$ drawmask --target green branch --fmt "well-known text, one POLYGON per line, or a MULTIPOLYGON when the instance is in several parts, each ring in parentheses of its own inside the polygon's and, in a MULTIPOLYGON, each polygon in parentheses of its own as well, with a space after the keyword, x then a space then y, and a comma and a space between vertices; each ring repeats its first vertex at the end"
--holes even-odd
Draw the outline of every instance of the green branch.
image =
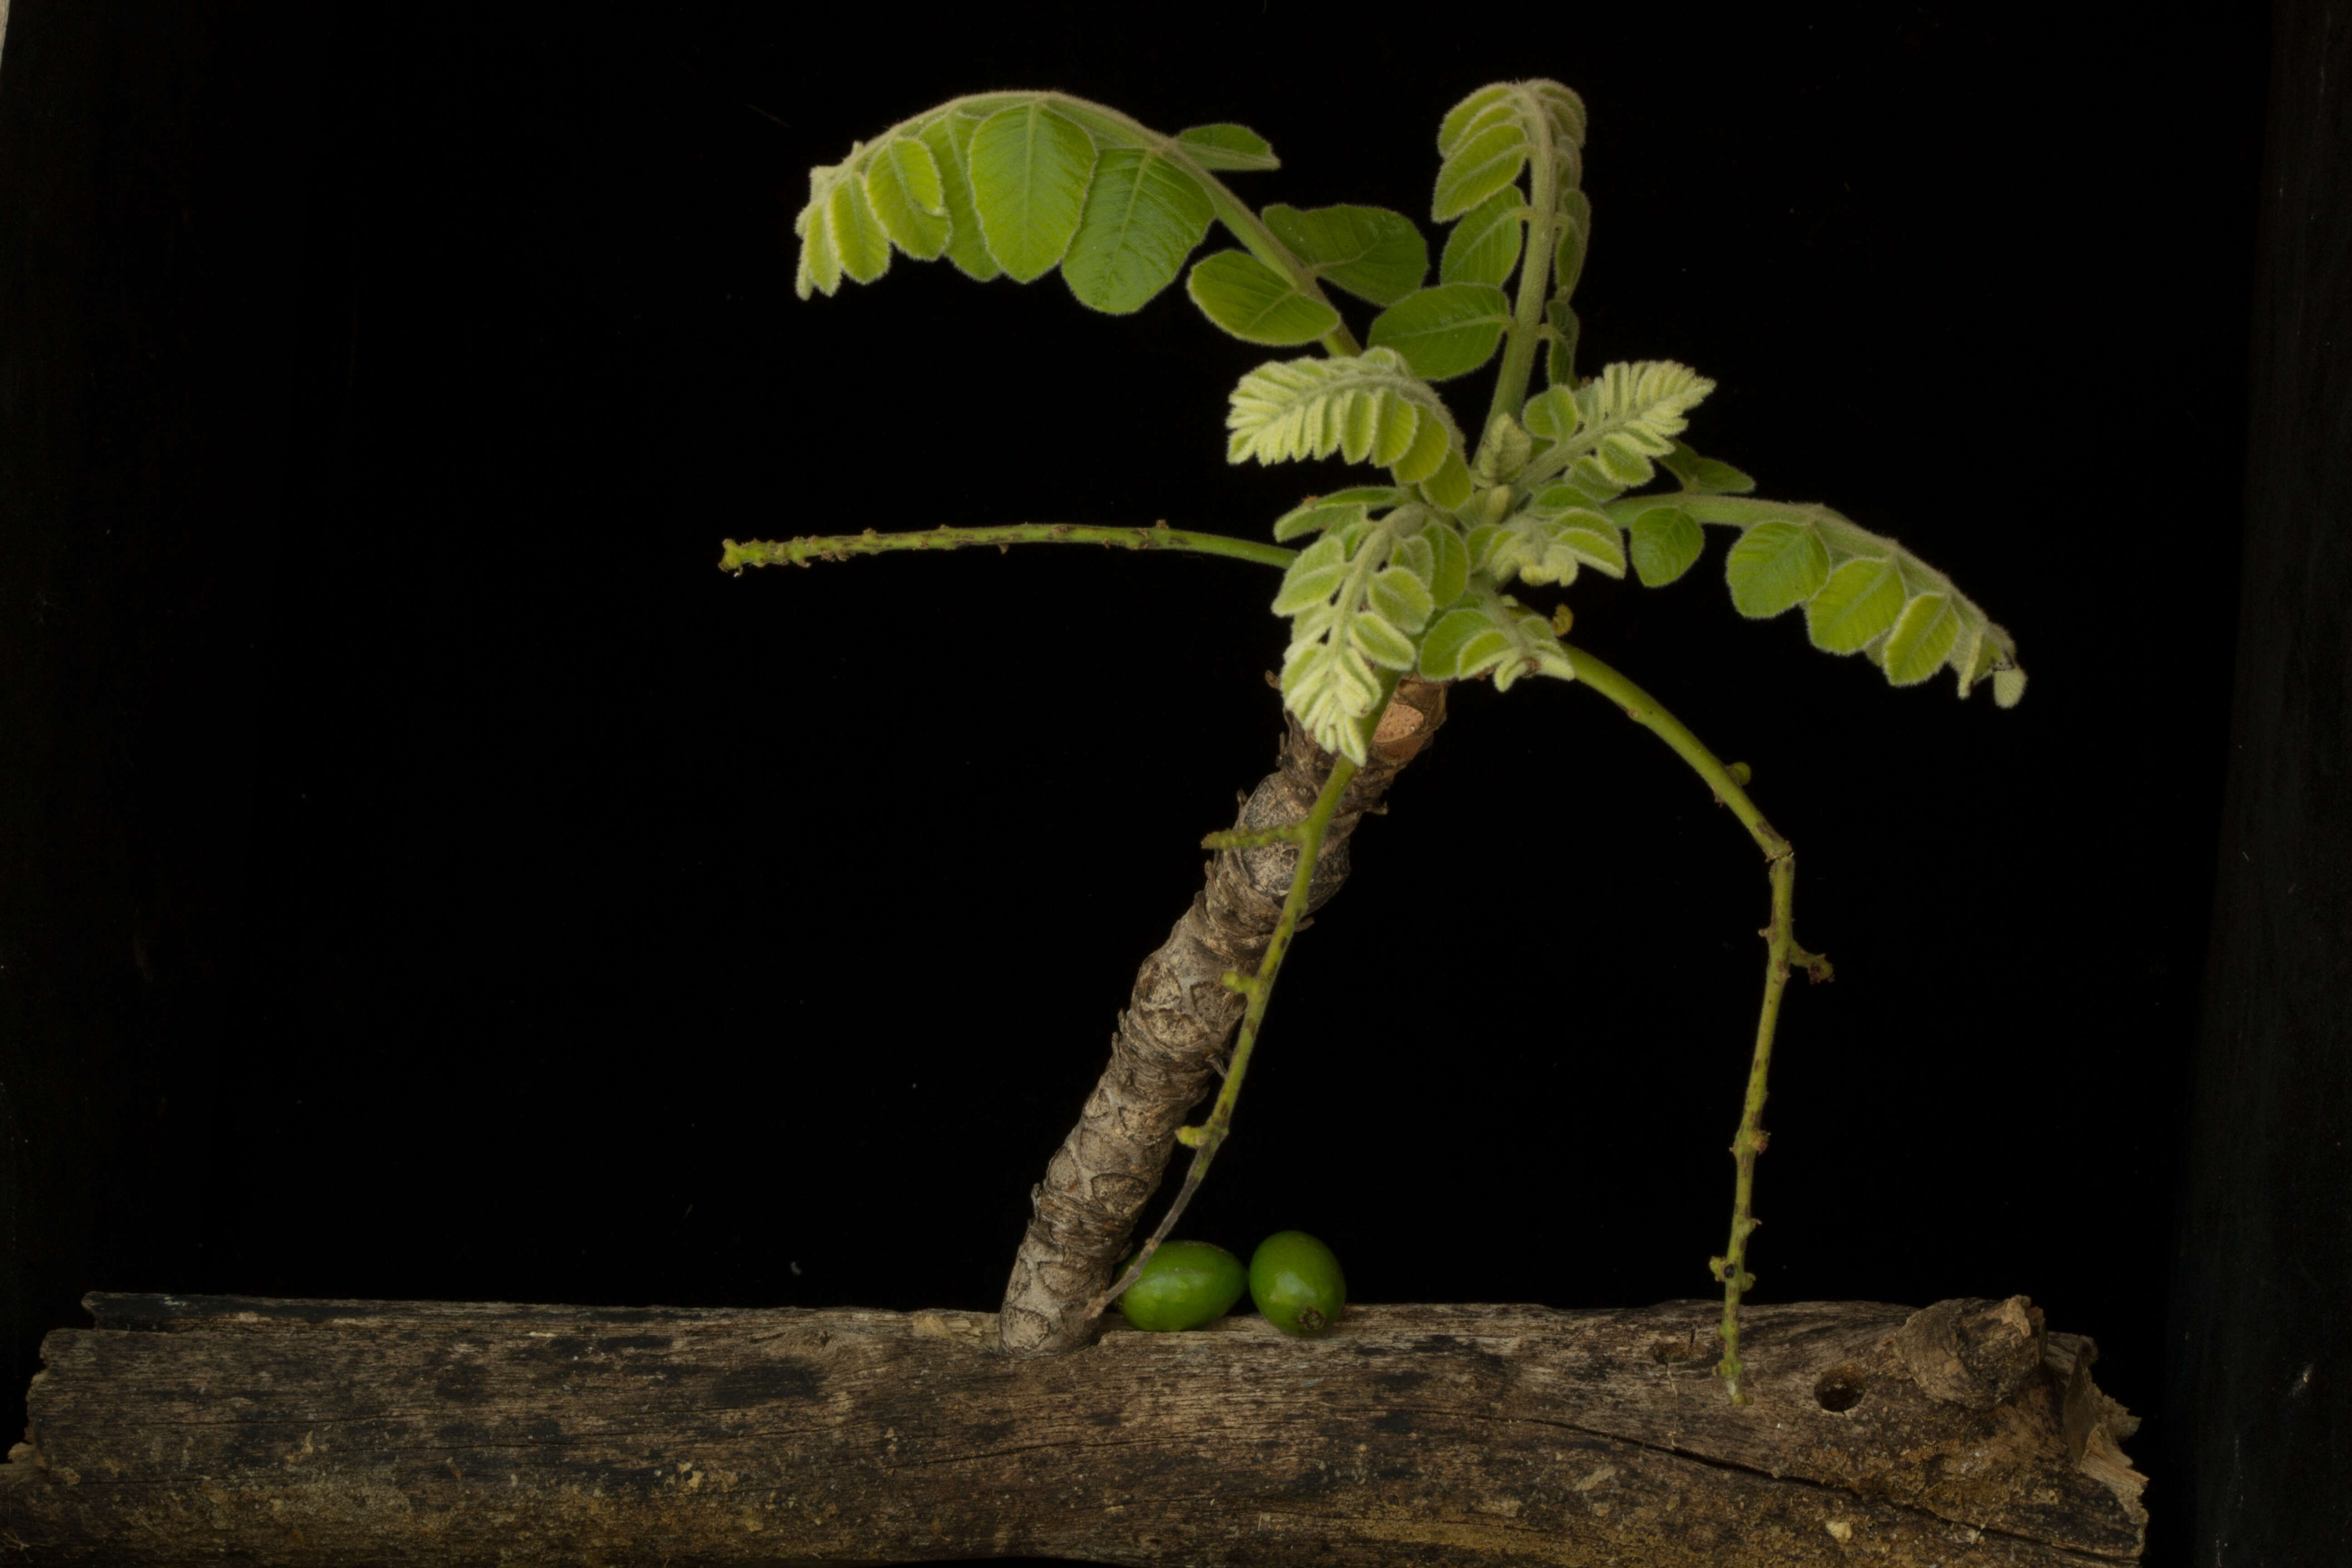
POLYGON ((1163 521, 1150 528, 1041 523, 962 528, 942 525, 929 531, 879 532, 870 529, 857 534, 797 537, 782 542, 724 540, 720 570, 740 574, 745 566, 808 565, 815 560, 835 561, 896 551, 932 551, 992 545, 1003 551, 1016 543, 1081 543, 1139 551, 1167 550, 1222 556, 1279 568, 1287 566, 1297 552, 1284 547, 1217 534, 1169 529, 1163 521))
POLYGON ((1749 1403, 1738 1349, 1738 1310, 1741 1295, 1756 1282, 1745 1268, 1747 1241, 1758 1225, 1751 1213, 1755 1158, 1769 1142, 1760 1124, 1767 1094, 1767 1080, 1780 1004, 1791 967, 1802 967, 1814 983, 1831 979, 1833 972, 1827 958, 1799 947, 1793 934, 1794 847, 1770 826, 1744 790, 1741 779, 1712 754, 1684 724, 1654 698, 1605 663, 1579 648, 1563 645, 1579 681, 1616 703, 1629 717, 1659 736, 1698 773, 1748 830, 1765 856, 1771 889, 1771 920, 1766 931, 1768 958, 1763 995, 1742 1117, 1731 1148, 1737 1169, 1733 1220, 1726 1255, 1709 1259, 1711 1271, 1725 1285, 1725 1310, 1720 1331, 1725 1353, 1717 1369, 1736 1405, 1749 1403))
MULTIPOLYGON (((1089 1316, 1097 1316, 1135 1282, 1159 1246, 1167 1238, 1199 1187, 1212 1161, 1228 1135, 1234 1110, 1278 973, 1295 932, 1307 912, 1310 886, 1330 822, 1349 784, 1358 772, 1357 765, 1343 755, 1334 757, 1332 771, 1305 822, 1277 833, 1298 843, 1298 855, 1287 895, 1274 931, 1254 975, 1227 973, 1223 983, 1248 998, 1236 1043, 1225 1069, 1223 1085, 1203 1125, 1179 1129, 1178 1140, 1195 1151, 1185 1178, 1165 1215, 1122 1274, 1091 1303, 1089 1316)), ((1223 847, 1233 837, 1220 833, 1204 839, 1203 847, 1223 847)))

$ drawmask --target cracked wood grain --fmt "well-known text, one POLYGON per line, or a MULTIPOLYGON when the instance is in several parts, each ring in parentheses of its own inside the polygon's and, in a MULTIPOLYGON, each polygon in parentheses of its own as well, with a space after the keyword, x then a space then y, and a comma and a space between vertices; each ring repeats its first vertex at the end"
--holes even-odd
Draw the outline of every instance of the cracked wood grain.
POLYGON ((32 1392, 30 1437, 0 1470, 0 1559, 40 1563, 166 1563, 204 1556, 267 1566, 521 1563, 769 1564, 1045 1556, 1118 1563, 1399 1564, 1442 1552, 1465 1563, 1795 1565, 1847 1561, 2055 1568, 2137 1562, 2146 1517, 2120 1442, 2133 1424, 2089 1379, 2089 1342, 2042 1331, 2022 1301, 1945 1303, 1922 1332, 1904 1307, 1841 1303, 1750 1308, 1755 1405, 1733 1408, 1707 1371, 1714 1302, 1579 1312, 1518 1306, 1354 1306, 1328 1339, 1288 1340, 1255 1317, 1178 1335, 1113 1329, 1066 1356, 1003 1354, 993 1313, 639 1309, 95 1296, 96 1328, 53 1332, 32 1392), (1930 1394, 1953 1343, 2010 1390, 1989 1407, 1930 1394), (2003 1333, 2031 1334, 2039 1364, 2024 1375, 2003 1333))

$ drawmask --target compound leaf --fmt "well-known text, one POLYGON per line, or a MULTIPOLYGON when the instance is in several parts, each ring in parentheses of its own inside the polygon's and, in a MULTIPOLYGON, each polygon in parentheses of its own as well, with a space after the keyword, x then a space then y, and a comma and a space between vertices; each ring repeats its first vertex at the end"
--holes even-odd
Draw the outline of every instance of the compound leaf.
POLYGON ((1419 290, 1382 312, 1373 322, 1367 339, 1372 345, 1392 348, 1402 353, 1415 373, 1427 381, 1440 381, 1472 372, 1494 354, 1511 319, 1508 301, 1501 289, 1485 283, 1450 283, 1419 290))
POLYGON ((1265 207, 1261 217, 1281 243, 1321 278, 1360 298, 1381 306, 1391 305, 1418 288, 1428 271, 1427 241, 1409 218, 1390 209, 1346 205, 1303 210, 1277 204, 1265 207))
POLYGON ((1100 153, 1079 226, 1062 261, 1065 280, 1081 303, 1110 314, 1136 310, 1172 282, 1187 256, 1202 241, 1213 215, 1209 196, 1191 176, 1157 153, 1115 147, 1100 153))
POLYGON ((1188 292, 1212 321, 1234 336, 1259 344, 1288 346, 1315 342, 1339 325, 1339 316, 1328 305, 1297 290, 1287 278, 1243 250, 1215 252, 1194 265, 1187 279, 1188 292))
POLYGON ((1041 100, 1001 110, 982 122, 972 134, 968 154, 971 188, 989 252, 1008 276, 1024 283, 1034 280, 1060 262, 1077 229, 1097 156, 1095 143, 1084 129, 1041 100))
POLYGON ((1454 607, 1440 617, 1422 640, 1420 674, 1432 680, 1469 679, 1492 671, 1497 690, 1505 690, 1525 673, 1545 673, 1565 679, 1573 679, 1573 668, 1546 617, 1518 606, 1507 595, 1487 594, 1482 603, 1454 607))
POLYGON ((1458 449, 1460 438, 1436 393, 1412 374, 1399 353, 1377 347, 1361 355, 1267 363, 1244 376, 1228 401, 1228 460, 1268 463, 1323 458, 1339 452, 1350 460, 1388 465, 1402 484, 1433 477, 1458 449))

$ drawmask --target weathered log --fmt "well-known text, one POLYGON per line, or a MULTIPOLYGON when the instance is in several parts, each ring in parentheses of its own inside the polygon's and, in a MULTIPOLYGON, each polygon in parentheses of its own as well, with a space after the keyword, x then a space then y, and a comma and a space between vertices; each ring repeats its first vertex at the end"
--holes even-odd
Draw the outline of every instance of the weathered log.
POLYGON ((996 1350, 992 1313, 642 1309, 91 1296, 96 1328, 52 1332, 30 1394, 31 1430, 0 1473, 0 1543, 35 1563, 325 1564, 877 1563, 1030 1554, 1128 1563, 1549 1563, 1566 1564, 2084 1564, 2137 1561, 2143 1544, 2139 1482, 2115 1443, 2136 1424, 2089 1380, 2090 1342, 2050 1332, 2023 1299, 1907 1308, 1843 1303, 1752 1307, 1746 1322, 1754 1404, 1734 1408, 1711 1375, 1713 1301, 1578 1312, 1524 1306, 1354 1306, 1327 1339, 1287 1340, 1254 1317, 1185 1334, 1115 1330, 1067 1356, 1022 1360, 996 1350))

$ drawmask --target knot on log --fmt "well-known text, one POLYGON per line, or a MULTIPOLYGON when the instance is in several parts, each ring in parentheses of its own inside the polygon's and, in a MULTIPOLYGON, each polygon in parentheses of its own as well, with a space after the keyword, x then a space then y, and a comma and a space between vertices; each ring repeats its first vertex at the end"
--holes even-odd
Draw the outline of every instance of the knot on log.
POLYGON ((2021 1294, 1998 1302, 1982 1299, 1948 1300, 1916 1311, 1895 1334, 1895 1348, 1913 1380, 1929 1397, 1985 1412, 2007 1402, 2042 1373, 2045 1353, 2043 1312, 2021 1294))

